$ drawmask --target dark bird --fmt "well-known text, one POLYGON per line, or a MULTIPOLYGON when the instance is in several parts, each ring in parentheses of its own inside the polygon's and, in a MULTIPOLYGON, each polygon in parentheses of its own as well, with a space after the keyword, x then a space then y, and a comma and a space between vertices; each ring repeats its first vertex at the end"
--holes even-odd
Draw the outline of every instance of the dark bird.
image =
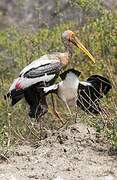
POLYGON ((94 58, 93 57, 89 52, 82 44, 73 32, 69 30, 66 30, 62 35, 62 39, 64 43, 65 49, 65 53, 57 52, 45 55, 34 61, 23 69, 20 73, 18 78, 14 80, 5 98, 10 97, 12 100, 12 105, 14 105, 20 100, 24 97, 30 106, 31 112, 30 110, 29 116, 34 117, 36 112, 37 114, 38 117, 38 108, 40 112, 40 110, 43 106, 47 107, 46 98, 39 95, 43 92, 40 90, 37 96, 37 86, 40 87, 47 87, 53 84, 58 76, 61 70, 65 67, 66 67, 71 57, 72 53, 72 44, 73 44, 79 48, 88 55, 90 59, 94 62, 95 62, 94 58), (33 102, 32 97, 37 99, 33 102), (42 105, 41 101, 45 102, 42 105), (44 100, 42 99, 40 98, 44 98, 44 100), (33 103, 35 102, 35 106, 33 103))
POLYGON ((111 82, 106 78, 102 76, 98 75, 93 75, 89 77, 86 81, 79 81, 79 77, 81 72, 78 71, 73 69, 69 69, 61 74, 60 76, 62 80, 62 81, 58 83, 48 87, 44 87, 43 90, 45 94, 52 93, 56 93, 59 98, 65 103, 71 115, 70 107, 69 109, 69 104, 76 105, 82 108, 84 111, 92 113, 97 114, 101 112, 101 108, 99 103, 101 98, 108 93, 111 88, 111 82))

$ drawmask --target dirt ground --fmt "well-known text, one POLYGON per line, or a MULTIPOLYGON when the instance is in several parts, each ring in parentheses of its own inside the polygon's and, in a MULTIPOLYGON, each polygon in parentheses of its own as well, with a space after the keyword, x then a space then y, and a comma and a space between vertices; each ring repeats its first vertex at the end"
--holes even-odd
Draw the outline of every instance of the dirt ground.
POLYGON ((8 162, 2 162, 0 165, 0 180, 36 180, 34 179, 43 180, 117 180, 117 160, 116 156, 112 156, 108 155, 107 147, 105 147, 105 144, 96 142, 95 129, 86 126, 83 124, 77 123, 65 129, 64 128, 49 135, 49 137, 39 143, 38 147, 32 147, 29 145, 22 145, 17 147, 13 155, 8 159, 8 162))

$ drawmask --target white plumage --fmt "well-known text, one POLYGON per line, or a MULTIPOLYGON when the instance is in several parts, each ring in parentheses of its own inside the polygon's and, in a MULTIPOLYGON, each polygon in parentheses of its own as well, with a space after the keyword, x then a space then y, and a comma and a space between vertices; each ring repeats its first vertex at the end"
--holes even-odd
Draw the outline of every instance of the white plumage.
POLYGON ((71 71, 73 70, 68 71, 70 70, 68 70, 63 80, 64 81, 62 81, 57 84, 47 87, 44 88, 44 93, 55 92, 57 91, 57 94, 60 99, 65 103, 70 113, 70 111, 69 106, 67 106, 72 104, 74 106, 76 103, 77 99, 77 95, 78 87, 80 82, 78 78, 78 75, 71 71))
POLYGON ((52 80, 55 76, 57 74, 50 74, 44 73, 43 76, 36 77, 32 78, 31 76, 31 78, 25 77, 25 75, 26 73, 31 71, 32 69, 34 74, 34 69, 36 72, 36 68, 38 68, 45 65, 45 66, 49 64, 51 64, 51 65, 56 63, 60 63, 59 60, 56 59, 54 60, 49 59, 49 56, 47 55, 45 55, 40 58, 34 61, 30 64, 25 67, 20 73, 18 78, 14 80, 9 90, 9 92, 13 90, 14 89, 24 89, 39 82, 48 82, 52 80))
POLYGON ((73 101, 76 102, 77 98, 77 91, 79 83, 78 77, 73 73, 71 72, 69 72, 66 76, 65 80, 60 82, 59 84, 59 88, 58 95, 65 103, 69 104, 71 102, 69 101, 73 101))

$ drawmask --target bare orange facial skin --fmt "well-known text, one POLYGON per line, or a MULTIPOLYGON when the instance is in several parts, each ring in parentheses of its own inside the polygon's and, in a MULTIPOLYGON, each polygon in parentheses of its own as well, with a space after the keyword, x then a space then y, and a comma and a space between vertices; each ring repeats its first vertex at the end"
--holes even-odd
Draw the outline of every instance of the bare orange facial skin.
POLYGON ((68 31, 65 31, 62 35, 63 40, 67 40, 69 45, 69 43, 72 43, 80 49, 88 56, 89 56, 89 57, 95 64, 95 59, 94 58, 91 54, 79 40, 75 35, 75 33, 70 30, 66 30, 68 31))
POLYGON ((69 41, 73 41, 72 40, 75 35, 75 32, 74 34, 71 30, 68 34, 68 37, 69 41))

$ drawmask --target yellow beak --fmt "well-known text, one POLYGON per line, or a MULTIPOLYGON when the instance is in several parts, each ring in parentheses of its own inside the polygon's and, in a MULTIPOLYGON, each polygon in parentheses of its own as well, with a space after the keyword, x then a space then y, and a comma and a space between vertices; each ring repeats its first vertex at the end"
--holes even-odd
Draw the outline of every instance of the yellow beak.
POLYGON ((75 45, 85 53, 95 64, 95 59, 94 58, 90 53, 78 39, 79 38, 75 37, 74 38, 72 41, 73 44, 75 45))

